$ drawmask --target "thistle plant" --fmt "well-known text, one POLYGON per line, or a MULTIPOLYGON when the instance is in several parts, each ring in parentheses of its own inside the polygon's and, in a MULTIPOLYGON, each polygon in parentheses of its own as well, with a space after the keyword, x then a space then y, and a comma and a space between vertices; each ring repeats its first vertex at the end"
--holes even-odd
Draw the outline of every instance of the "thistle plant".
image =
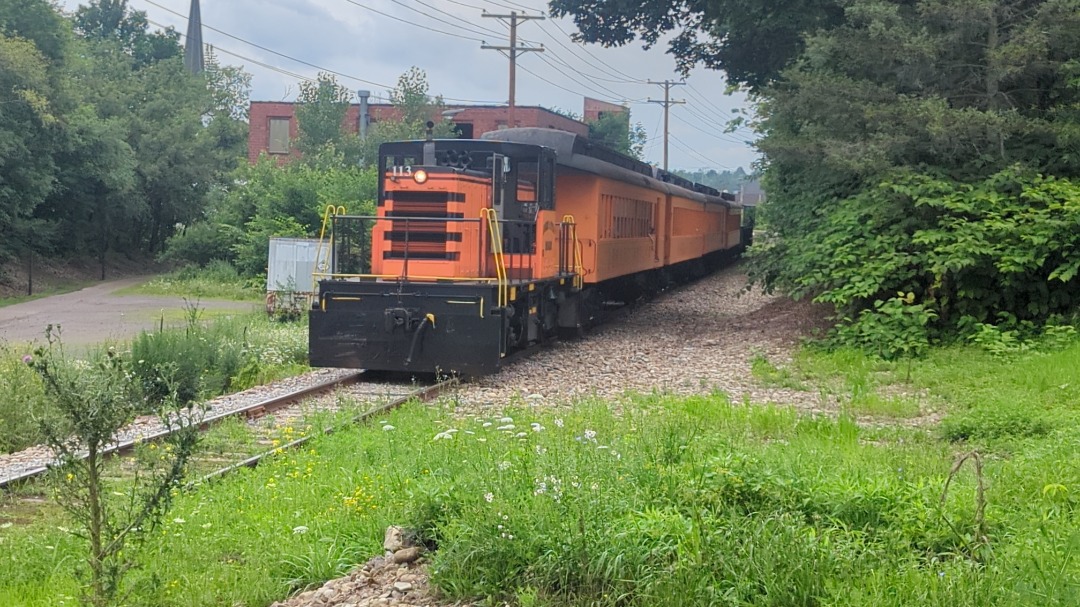
POLYGON ((86 562, 77 572, 84 587, 83 604, 101 607, 117 603, 124 574, 136 565, 125 548, 139 544, 158 525, 169 508, 176 489, 184 476, 187 463, 199 440, 198 426, 202 412, 190 405, 180 406, 174 392, 158 410, 161 420, 172 431, 159 458, 139 464, 133 478, 120 481, 106 480, 107 449, 118 441, 119 433, 146 407, 139 382, 131 371, 129 359, 111 348, 89 363, 69 360, 64 353, 59 330, 46 329, 47 346, 38 349, 29 364, 41 376, 47 397, 54 401, 57 415, 39 420, 45 443, 57 457, 51 468, 57 503, 69 514, 75 524, 72 533, 86 542, 86 562))

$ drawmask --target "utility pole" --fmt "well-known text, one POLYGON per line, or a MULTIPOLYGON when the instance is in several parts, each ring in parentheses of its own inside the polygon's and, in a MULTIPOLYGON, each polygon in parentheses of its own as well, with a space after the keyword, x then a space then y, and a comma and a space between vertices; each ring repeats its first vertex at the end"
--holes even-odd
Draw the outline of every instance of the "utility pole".
POLYGON ((543 47, 535 48, 517 45, 517 28, 519 21, 525 21, 535 19, 542 20, 546 18, 541 15, 532 15, 520 14, 513 10, 508 14, 490 14, 485 11, 481 17, 488 18, 509 19, 510 37, 509 46, 498 46, 482 44, 482 49, 491 50, 506 51, 510 60, 509 75, 508 127, 513 129, 516 125, 515 118, 516 61, 518 52, 544 52, 543 47))
POLYGON ((685 104, 686 100, 670 100, 670 89, 674 86, 685 85, 685 82, 678 82, 669 80, 665 80, 661 82, 655 82, 649 79, 648 83, 662 86, 664 89, 664 100, 656 100, 648 99, 648 103, 655 103, 663 105, 664 109, 664 127, 663 150, 663 170, 668 171, 668 165, 669 117, 669 109, 671 105, 680 104, 685 104))

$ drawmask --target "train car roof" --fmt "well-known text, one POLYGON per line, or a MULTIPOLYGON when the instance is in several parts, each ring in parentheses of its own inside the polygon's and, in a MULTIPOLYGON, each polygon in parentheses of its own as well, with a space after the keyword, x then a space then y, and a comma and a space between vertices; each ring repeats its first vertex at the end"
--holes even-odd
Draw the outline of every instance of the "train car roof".
POLYGON ((639 182, 646 187, 708 203, 719 204, 730 207, 740 207, 733 195, 686 179, 592 142, 586 138, 567 131, 534 127, 523 127, 486 132, 480 136, 484 140, 535 145, 554 149, 558 163, 568 167, 625 181, 639 182))

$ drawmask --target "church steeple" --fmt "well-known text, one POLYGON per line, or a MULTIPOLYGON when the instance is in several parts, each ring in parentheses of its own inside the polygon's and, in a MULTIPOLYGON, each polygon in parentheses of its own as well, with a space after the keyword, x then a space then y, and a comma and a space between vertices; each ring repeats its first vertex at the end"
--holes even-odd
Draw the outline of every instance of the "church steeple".
POLYGON ((192 0, 185 43, 184 62, 185 67, 193 74, 201 73, 204 69, 204 59, 203 50, 202 29, 199 0, 192 0))

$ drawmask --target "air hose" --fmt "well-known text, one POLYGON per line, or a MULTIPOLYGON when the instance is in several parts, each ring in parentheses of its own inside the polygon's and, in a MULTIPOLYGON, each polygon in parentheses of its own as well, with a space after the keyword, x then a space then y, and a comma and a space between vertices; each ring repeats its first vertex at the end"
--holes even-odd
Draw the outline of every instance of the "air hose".
POLYGON ((423 332, 427 325, 430 324, 433 329, 435 328, 435 315, 431 313, 427 313, 414 334, 411 344, 409 354, 405 360, 405 365, 410 365, 416 352, 417 348, 421 341, 423 332))

